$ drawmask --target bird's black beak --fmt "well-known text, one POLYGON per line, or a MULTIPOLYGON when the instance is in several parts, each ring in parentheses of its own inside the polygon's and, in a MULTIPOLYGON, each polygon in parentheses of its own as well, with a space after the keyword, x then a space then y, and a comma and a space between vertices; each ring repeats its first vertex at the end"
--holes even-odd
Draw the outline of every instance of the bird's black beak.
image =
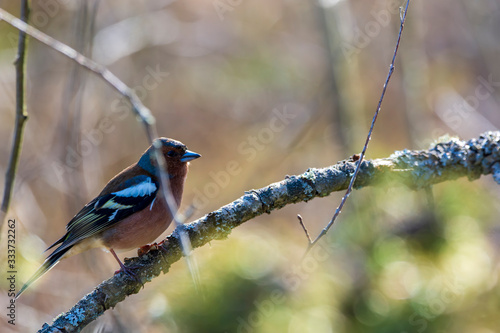
POLYGON ((180 160, 182 162, 188 162, 190 161, 198 158, 202 156, 201 155, 197 153, 187 150, 186 151, 182 156, 180 160))

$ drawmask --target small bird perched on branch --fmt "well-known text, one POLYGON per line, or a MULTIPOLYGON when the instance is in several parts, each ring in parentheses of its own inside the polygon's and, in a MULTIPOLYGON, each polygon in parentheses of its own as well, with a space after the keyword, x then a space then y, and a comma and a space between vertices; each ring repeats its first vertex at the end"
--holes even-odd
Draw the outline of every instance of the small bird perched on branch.
MULTIPOLYGON (((129 272, 117 256, 114 250, 128 250, 137 248, 153 241, 167 229, 173 219, 173 215, 166 203, 160 187, 160 172, 154 156, 155 151, 154 144, 147 149, 138 162, 125 169, 108 182, 100 194, 79 211, 66 226, 67 233, 50 246, 47 250, 59 245, 47 258, 43 264, 25 284, 17 294, 16 298, 34 282, 61 260, 68 257, 96 247, 108 248, 120 265, 122 271, 129 272)), ((184 184, 188 170, 188 162, 200 157, 201 155, 188 150, 185 145, 178 141, 166 138, 159 138, 161 149, 166 161, 171 193, 178 207, 181 202, 184 184)))

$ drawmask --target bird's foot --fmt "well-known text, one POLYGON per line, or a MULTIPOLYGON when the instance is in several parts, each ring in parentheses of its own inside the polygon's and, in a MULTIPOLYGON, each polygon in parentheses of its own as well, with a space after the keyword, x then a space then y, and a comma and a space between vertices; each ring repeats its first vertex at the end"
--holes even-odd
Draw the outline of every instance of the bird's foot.
POLYGON ((152 250, 158 250, 160 245, 155 242, 155 243, 145 245, 139 248, 137 252, 138 256, 142 256, 142 255, 146 254, 152 250))
POLYGON ((144 287, 144 284, 133 270, 134 270, 141 267, 139 265, 129 266, 130 267, 125 266, 122 262, 118 257, 113 249, 109 248, 111 253, 119 264, 120 265, 120 269, 116 271, 115 271, 114 275, 118 274, 122 272, 124 273, 134 280, 139 283, 144 287))
POLYGON ((164 255, 168 253, 167 249, 166 251, 166 247, 168 244, 168 240, 163 239, 165 240, 163 240, 157 244, 158 251, 159 249, 164 255))
POLYGON ((114 274, 115 275, 116 275, 123 272, 125 274, 137 282, 141 284, 144 289, 144 284, 139 277, 134 271, 136 269, 140 267, 139 265, 131 266, 128 267, 122 264, 120 269, 115 271, 114 274))

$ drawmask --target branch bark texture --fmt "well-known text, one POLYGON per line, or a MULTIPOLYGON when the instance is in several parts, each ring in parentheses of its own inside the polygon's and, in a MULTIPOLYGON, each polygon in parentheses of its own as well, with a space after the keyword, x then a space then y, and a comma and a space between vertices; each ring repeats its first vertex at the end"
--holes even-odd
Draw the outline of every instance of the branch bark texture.
MULTIPOLYGON (((58 316, 51 325, 45 324, 39 332, 78 332, 109 309, 115 306, 129 295, 140 292, 143 283, 149 282, 162 272, 167 273, 171 265, 182 257, 180 238, 181 231, 187 233, 194 249, 214 240, 224 240, 235 227, 258 216, 297 202, 308 201, 316 197, 324 197, 335 191, 346 190, 357 163, 347 160, 322 169, 309 169, 303 174, 285 177, 285 179, 262 188, 248 191, 238 199, 220 208, 189 224, 177 227, 172 234, 165 239, 157 250, 153 250, 141 256, 127 260, 125 265, 135 265, 140 267, 135 271, 141 283, 121 273, 103 282, 68 311, 58 316)), ((390 180, 402 183, 416 190, 429 187, 434 184, 463 177, 473 180, 477 179, 482 175, 492 174, 495 181, 500 184, 500 132, 488 132, 477 138, 466 141, 452 139, 447 142, 436 144, 428 150, 415 151, 405 150, 396 152, 387 158, 363 161, 355 185, 357 189, 367 186, 380 184, 382 180, 390 180)))

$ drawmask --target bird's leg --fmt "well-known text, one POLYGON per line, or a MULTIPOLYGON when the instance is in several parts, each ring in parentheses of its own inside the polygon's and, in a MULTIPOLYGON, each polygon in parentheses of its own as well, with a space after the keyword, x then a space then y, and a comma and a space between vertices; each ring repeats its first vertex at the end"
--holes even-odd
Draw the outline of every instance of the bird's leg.
POLYGON ((133 271, 133 268, 126 267, 121 261, 118 257, 113 249, 110 249, 110 251, 119 264, 121 268, 114 273, 115 275, 121 272, 123 272, 127 275, 143 285, 144 288, 144 285, 139 278, 133 271))

